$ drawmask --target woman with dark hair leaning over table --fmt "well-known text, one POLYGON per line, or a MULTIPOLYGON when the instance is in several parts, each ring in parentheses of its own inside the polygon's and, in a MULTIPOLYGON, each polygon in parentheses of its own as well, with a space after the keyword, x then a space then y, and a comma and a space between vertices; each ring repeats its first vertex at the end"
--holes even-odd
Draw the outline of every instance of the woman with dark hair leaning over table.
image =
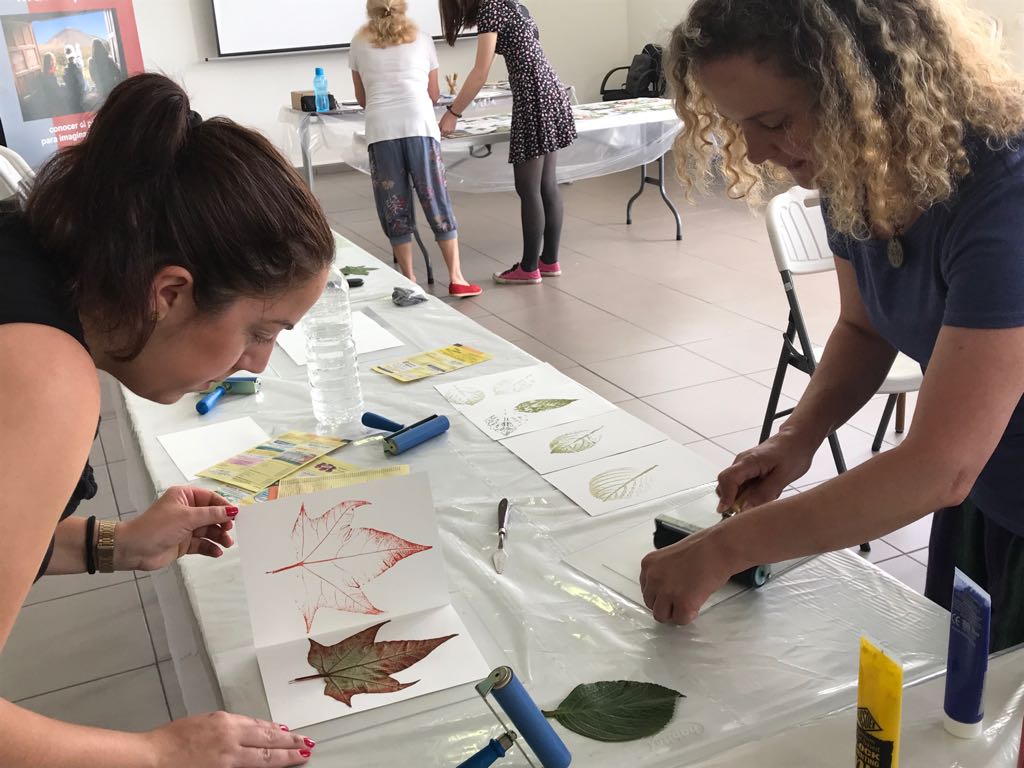
POLYGON ((777 435, 742 454, 719 477, 720 510, 739 502, 745 509, 725 522, 643 559, 641 580, 645 599, 659 621, 689 623, 705 600, 731 575, 753 565, 834 550, 885 535, 934 511, 925 595, 948 609, 956 566, 993 594, 993 651, 1024 641, 1024 407, 1024 80, 1004 62, 986 35, 986 23, 957 0, 698 0, 673 35, 668 67, 684 129, 675 148, 681 173, 691 184, 703 182, 719 143, 729 192, 763 199, 770 181, 785 178, 820 191, 840 289, 841 313, 805 394, 777 435), (818 445, 874 395, 899 349, 926 369, 912 427, 902 444, 807 492, 777 501, 783 489, 806 472, 818 445))
MULTIPOLYGON (((42 575, 159 569, 186 555, 217 557, 232 543, 230 531, 237 509, 206 489, 171 488, 141 516, 119 523, 72 516, 80 502, 97 492, 88 458, 100 412, 97 370, 106 371, 139 396, 168 404, 240 369, 263 371, 279 330, 295 325, 323 291, 334 250, 333 237, 321 208, 301 179, 264 137, 225 118, 201 119, 180 87, 161 75, 134 76, 114 88, 82 144, 62 150, 41 169, 24 210, 0 216, 0 286, 0 463, 5 479, 0 514, 6 545, 0 558, 0 652, 6 643, 33 580, 42 575)), ((224 713, 195 716, 137 735, 61 723, 0 699, 0 764, 5 768, 271 768, 305 764, 315 744, 281 725, 224 713)), ((41 654, 66 652, 64 638, 52 637, 52 648, 38 648, 41 654)))

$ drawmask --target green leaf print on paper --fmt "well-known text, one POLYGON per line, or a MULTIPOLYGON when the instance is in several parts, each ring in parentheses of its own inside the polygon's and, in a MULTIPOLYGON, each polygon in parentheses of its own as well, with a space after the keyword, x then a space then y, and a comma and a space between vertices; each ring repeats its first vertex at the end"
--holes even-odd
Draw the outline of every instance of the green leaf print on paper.
POLYGON ((654 465, 645 470, 641 470, 633 468, 618 468, 601 473, 591 479, 589 486, 590 493, 595 498, 604 502, 633 498, 645 490, 651 479, 650 473, 658 467, 654 465))
POLYGON ((505 437, 509 437, 519 429, 526 421, 526 417, 522 415, 509 413, 502 415, 495 414, 489 417, 485 420, 485 425, 493 431, 505 437))
POLYGON ((567 433, 558 436, 551 440, 549 444, 551 454, 563 454, 580 453, 596 446, 603 439, 601 433, 604 427, 599 427, 592 430, 586 430, 567 433))
POLYGON ((451 404, 456 405, 473 406, 483 401, 486 396, 484 392, 480 390, 472 388, 466 388, 454 387, 444 396, 451 404))
POLYGON ((526 401, 517 405, 514 409, 521 413, 534 414, 562 408, 576 402, 576 399, 539 399, 535 400, 526 401))

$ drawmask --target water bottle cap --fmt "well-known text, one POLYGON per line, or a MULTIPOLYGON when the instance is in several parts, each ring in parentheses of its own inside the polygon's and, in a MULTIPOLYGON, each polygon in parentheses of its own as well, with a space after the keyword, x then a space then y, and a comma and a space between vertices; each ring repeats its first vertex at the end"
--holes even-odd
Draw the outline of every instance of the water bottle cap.
POLYGON ((315 76, 320 76, 324 75, 324 69, 321 67, 316 67, 315 70, 315 76))

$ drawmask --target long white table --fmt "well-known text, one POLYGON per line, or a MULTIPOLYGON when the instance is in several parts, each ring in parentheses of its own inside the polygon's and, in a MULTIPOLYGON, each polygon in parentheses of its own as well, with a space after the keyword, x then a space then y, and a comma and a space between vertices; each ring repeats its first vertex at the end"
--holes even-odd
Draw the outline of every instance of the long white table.
MULTIPOLYGON (((900 757, 901 768, 1013 768, 1017 765, 1024 697, 1024 648, 1019 647, 991 659, 985 694, 985 731, 975 740, 962 740, 949 735, 942 726, 942 706, 945 682, 944 676, 910 685, 904 691, 900 757)), ((847 768, 854 764, 854 736, 856 724, 856 706, 851 706, 833 714, 804 723, 799 726, 734 748, 689 768, 724 768, 736 766, 762 766, 766 768, 790 768, 796 766, 815 766, 819 768, 847 768)))
MULTIPOLYGON (((390 289, 407 281, 378 261, 364 288, 352 292, 354 308, 369 308, 408 344, 359 361, 367 408, 406 423, 432 413, 448 413, 452 431, 400 458, 430 476, 452 591, 491 665, 510 663, 540 705, 556 704, 576 683, 609 679, 651 680, 675 687, 686 695, 671 726, 655 738, 630 744, 606 745, 562 732, 578 766, 684 766, 848 706, 855 698, 858 637, 866 632, 904 659, 908 683, 933 675, 943 668, 949 615, 850 551, 819 557, 754 591, 718 605, 688 628, 660 627, 647 612, 570 569, 560 560, 568 553, 669 510, 697 492, 599 518, 588 517, 522 462, 450 409, 433 388, 437 379, 404 386, 369 371, 373 364, 458 341, 493 353, 495 360, 442 377, 447 382, 534 364, 534 359, 436 299, 405 309, 389 302, 390 289), (491 568, 497 501, 505 495, 514 503, 509 569, 500 577, 491 568)), ((269 714, 255 659, 237 548, 218 560, 189 558, 156 575, 155 582, 187 708, 193 713, 220 707, 264 717, 269 714)), ((455 766, 482 746, 495 731, 493 719, 473 692, 464 688, 305 729, 319 743, 312 766, 377 765, 455 766)), ((173 406, 158 406, 126 393, 122 418, 135 499, 141 510, 161 490, 183 479, 155 437, 212 421, 251 416, 268 432, 314 428, 304 371, 276 349, 261 397, 228 399, 206 418, 196 415, 191 397, 173 406)), ((385 465, 379 444, 343 448, 344 460, 364 466, 385 465)), ((375 264, 372 257, 339 238, 339 264, 375 264)), ((520 755, 499 764, 525 766, 520 755)))

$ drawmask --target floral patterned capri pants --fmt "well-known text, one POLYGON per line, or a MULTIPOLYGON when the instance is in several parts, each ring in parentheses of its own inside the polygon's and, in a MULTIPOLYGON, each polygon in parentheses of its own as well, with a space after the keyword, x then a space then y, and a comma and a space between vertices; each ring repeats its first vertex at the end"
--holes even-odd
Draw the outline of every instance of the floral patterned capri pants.
POLYGON ((413 188, 416 193, 437 241, 449 240, 457 237, 457 225, 447 187, 439 142, 431 137, 410 137, 372 143, 369 147, 370 170, 376 206, 382 228, 393 246, 405 244, 411 241, 415 227, 413 188))

